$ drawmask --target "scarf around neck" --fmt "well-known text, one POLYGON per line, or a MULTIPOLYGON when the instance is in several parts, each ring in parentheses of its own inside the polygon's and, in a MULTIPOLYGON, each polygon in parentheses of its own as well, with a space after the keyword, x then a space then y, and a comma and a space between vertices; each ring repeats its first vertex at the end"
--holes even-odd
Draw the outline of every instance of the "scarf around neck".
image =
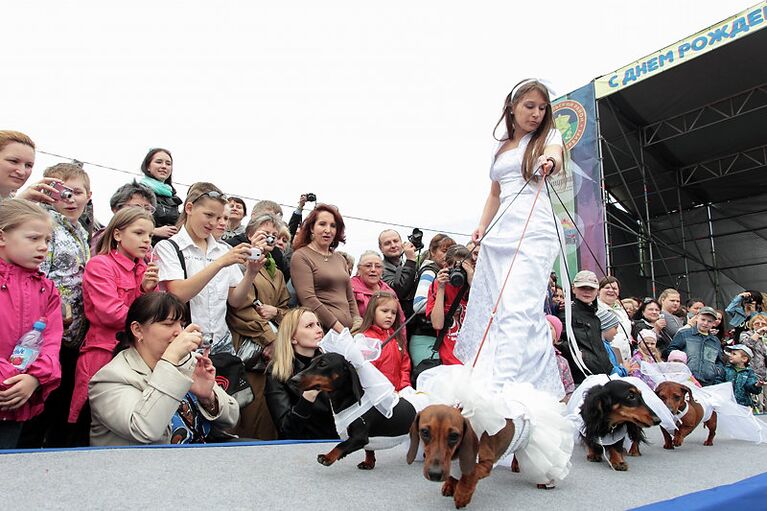
POLYGON ((144 176, 140 183, 145 185, 149 187, 153 190, 155 194, 160 196, 169 197, 173 196, 173 188, 168 184, 160 181, 152 177, 148 176, 144 176))
POLYGON ((270 253, 268 253, 266 259, 265 265, 264 266, 267 271, 268 271, 269 275, 273 278, 275 277, 276 267, 276 263, 274 259, 270 253))

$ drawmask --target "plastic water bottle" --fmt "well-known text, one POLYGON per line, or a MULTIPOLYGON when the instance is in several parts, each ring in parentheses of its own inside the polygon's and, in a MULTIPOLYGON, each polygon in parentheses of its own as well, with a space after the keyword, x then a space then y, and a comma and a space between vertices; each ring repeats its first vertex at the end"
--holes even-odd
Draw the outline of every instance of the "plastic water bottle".
POLYGON ((41 318, 33 324, 33 329, 23 335, 17 343, 10 357, 10 363, 20 371, 25 371, 38 357, 43 340, 42 333, 46 327, 45 318, 41 318))

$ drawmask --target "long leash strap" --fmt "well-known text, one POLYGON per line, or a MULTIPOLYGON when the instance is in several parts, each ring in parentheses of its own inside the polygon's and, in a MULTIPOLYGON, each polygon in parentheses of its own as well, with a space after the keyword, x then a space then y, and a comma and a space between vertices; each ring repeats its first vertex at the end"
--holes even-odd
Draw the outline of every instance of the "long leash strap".
POLYGON ((546 179, 542 176, 539 183, 534 199, 533 203, 527 218, 521 235, 516 247, 514 255, 510 264, 489 319, 472 365, 472 369, 476 366, 480 354, 482 350, 500 304, 506 286, 521 246, 522 242, 525 238, 529 223, 546 179))
MULTIPOLYGON (((560 273, 563 277, 562 280, 565 297, 565 329, 568 341, 568 348, 572 359, 580 371, 585 375, 589 375, 593 374, 586 365, 582 357, 582 353, 577 343, 572 327, 572 309, 571 288, 569 278, 569 269, 567 265, 567 261, 566 246, 562 231, 553 209, 552 204, 552 217, 557 229, 557 237, 559 242, 560 262, 560 273)), ((552 186, 547 182, 546 184, 550 202, 552 186)))

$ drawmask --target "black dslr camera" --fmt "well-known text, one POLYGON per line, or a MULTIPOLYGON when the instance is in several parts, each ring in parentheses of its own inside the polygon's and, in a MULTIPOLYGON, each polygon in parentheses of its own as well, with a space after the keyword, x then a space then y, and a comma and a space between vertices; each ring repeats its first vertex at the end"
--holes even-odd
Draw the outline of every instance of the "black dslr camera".
POLYGON ((414 228, 411 235, 408 236, 408 240, 414 247, 417 251, 421 251, 424 247, 423 242, 423 233, 419 228, 414 228))
POLYGON ((448 277, 449 281, 452 286, 458 287, 462 287, 466 284, 467 275, 465 270, 463 267, 461 262, 456 262, 449 272, 448 277))
POLYGON ((312 193, 306 193, 306 201, 309 202, 316 202, 317 198, 316 199, 316 194, 312 193))

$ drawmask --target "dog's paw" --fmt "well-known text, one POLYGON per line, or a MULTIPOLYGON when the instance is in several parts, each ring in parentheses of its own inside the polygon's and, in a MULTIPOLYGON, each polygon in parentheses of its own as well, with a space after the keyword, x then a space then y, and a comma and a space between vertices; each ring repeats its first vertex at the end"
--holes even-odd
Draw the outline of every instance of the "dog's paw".
POLYGON ((539 489, 548 490, 555 489, 555 485, 552 483, 544 483, 546 484, 538 483, 540 484, 536 484, 536 488, 539 489))
POLYGON ((702 444, 705 446, 713 446, 713 440, 707 440, 702 444))
POLYGON ((639 449, 638 445, 633 445, 627 453, 628 456, 637 457, 642 455, 639 449))
POLYGON ((628 469, 628 464, 624 462, 620 462, 613 464, 613 469, 616 471, 627 471, 628 469))
POLYGON ((590 462, 601 462, 602 460, 602 456, 598 454, 588 454, 587 456, 587 460, 590 462))
POLYGON ((673 445, 670 443, 664 443, 663 448, 669 450, 674 450, 674 445, 673 445))
POLYGON ((518 461, 516 457, 515 457, 512 462, 511 467, 511 471, 515 473, 519 473, 520 471, 520 469, 518 461))
POLYGON ((329 458, 324 454, 321 454, 317 456, 317 461, 321 464, 325 466, 329 466, 333 464, 333 460, 329 458))
POLYGON ((451 497, 454 495, 456 480, 455 478, 449 477, 443 484, 441 491, 443 496, 447 497, 451 497))
POLYGON ((370 463, 366 461, 362 461, 364 462, 360 462, 357 466, 358 469, 363 470, 373 470, 375 467, 375 463, 370 463))

